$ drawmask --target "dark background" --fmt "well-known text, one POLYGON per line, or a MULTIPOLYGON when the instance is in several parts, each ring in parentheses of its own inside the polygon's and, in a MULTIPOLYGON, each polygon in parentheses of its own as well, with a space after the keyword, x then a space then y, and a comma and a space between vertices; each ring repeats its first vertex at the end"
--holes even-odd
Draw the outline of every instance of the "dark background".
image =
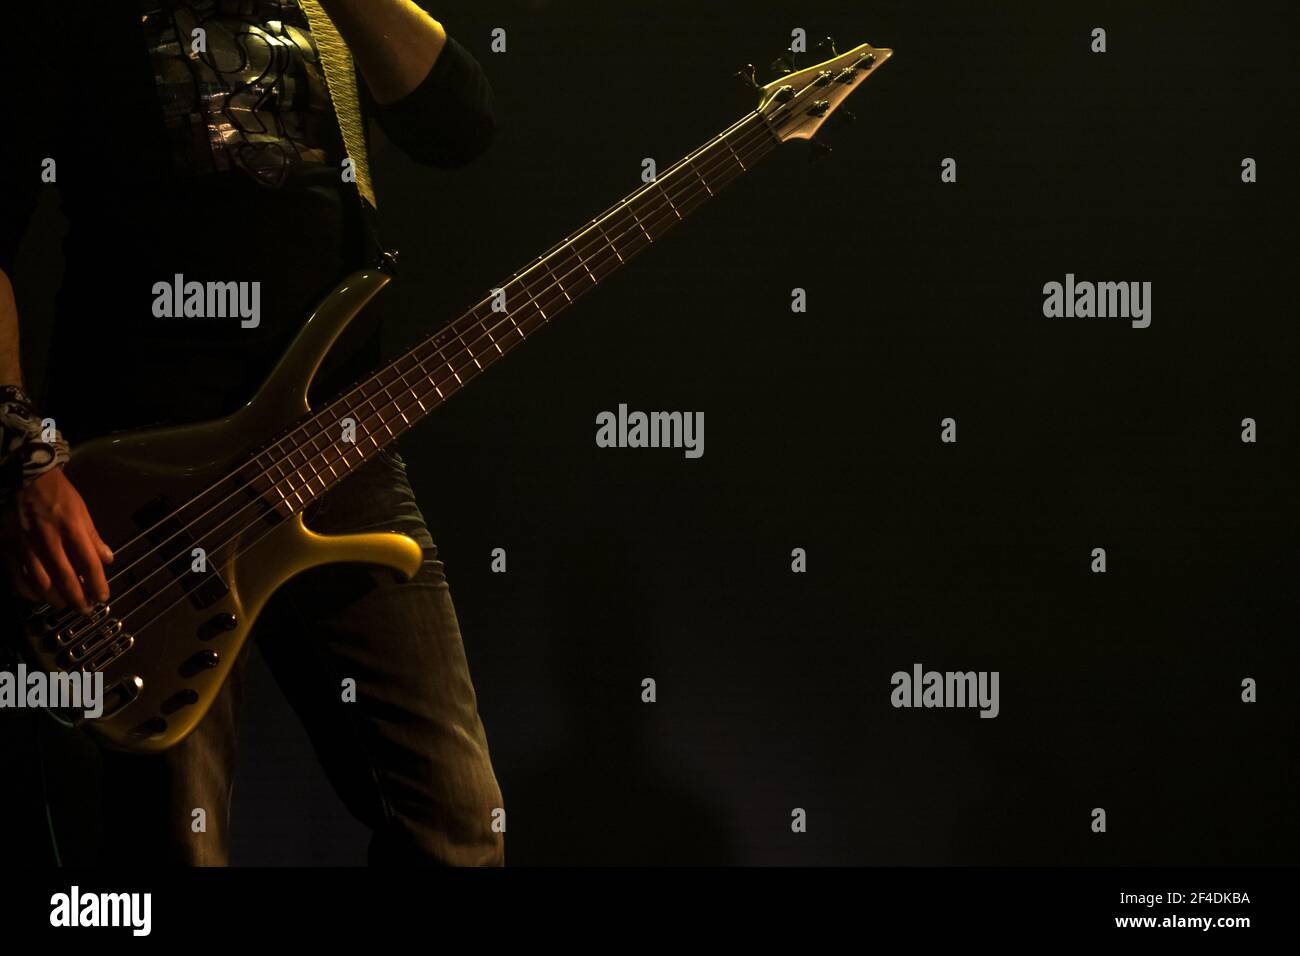
MULTIPOLYGON (((406 265, 387 339, 394 351, 454 316, 547 246, 637 186, 643 156, 665 167, 753 106, 732 71, 777 57, 794 28, 897 52, 848 102, 858 121, 826 131, 834 155, 812 165, 805 144, 790 144, 401 444, 448 572, 508 812, 508 863, 935 864, 1252 863, 1297 861, 1297 485, 1293 14, 1287 5, 760 2, 635 4, 540 2, 429 6, 486 67, 496 88, 499 134, 491 154, 466 170, 440 174, 381 151, 375 159, 386 232, 406 265), (1001 716, 982 721, 973 710, 893 710, 889 675, 917 662, 929 669, 1001 671, 1001 716), (1152 324, 1042 317, 1042 285, 1070 272, 1082 280, 1152 281, 1152 324), (594 416, 623 402, 634 409, 704 411, 706 452, 596 448, 594 416), (957 418, 959 443, 939 443, 940 419, 957 418), (791 548, 808 549, 808 573, 790 573, 791 548), (1107 548, 1108 573, 1089 573, 1092 548, 1107 548), (508 53, 490 53, 490 29, 508 30, 508 53), (489 573, 494 547, 508 550, 508 574, 489 573), (1243 677, 1259 681, 1259 703, 1240 702, 1243 677), (1243 417, 1259 422, 1258 444, 1239 441, 1243 417), (1090 53, 1091 29, 1107 29, 1108 53, 1090 53), (790 313, 793 287, 808 290, 808 313, 790 313), (1091 808, 1107 809, 1108 833, 1091 833, 1091 808), (940 182, 942 158, 958 160, 958 183, 940 182), (793 807, 808 810, 808 833, 790 832, 793 807), (1259 183, 1240 182, 1245 156, 1258 160, 1259 183), (642 678, 658 681, 658 703, 641 703, 642 678)), ((296 719, 259 666, 246 711, 233 862, 246 864, 360 864, 367 836, 331 794, 296 719)), ((29 814, 21 832, 40 853, 41 819, 29 814)), ((78 809, 60 797, 54 810, 72 822, 78 809)))

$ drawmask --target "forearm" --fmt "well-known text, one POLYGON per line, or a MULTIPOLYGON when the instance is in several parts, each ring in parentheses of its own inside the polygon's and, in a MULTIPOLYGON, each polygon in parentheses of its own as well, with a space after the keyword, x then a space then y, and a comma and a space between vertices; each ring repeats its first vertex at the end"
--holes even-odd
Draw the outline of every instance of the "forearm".
POLYGON ((377 103, 386 104, 397 102, 412 92, 429 73, 446 43, 446 33, 441 24, 410 0, 320 0, 321 7, 328 15, 351 51, 358 68, 377 103))
POLYGON ((22 386, 19 327, 17 309, 11 283, 6 273, 0 269, 0 385, 13 385, 22 386))

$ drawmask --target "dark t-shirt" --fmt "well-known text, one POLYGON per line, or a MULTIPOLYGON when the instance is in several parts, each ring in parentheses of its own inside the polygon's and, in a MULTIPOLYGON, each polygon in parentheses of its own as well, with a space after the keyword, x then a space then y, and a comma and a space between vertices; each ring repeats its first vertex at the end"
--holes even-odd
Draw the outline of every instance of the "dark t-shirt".
MULTIPOLYGON (((193 421, 228 413, 250 397, 316 304, 345 275, 373 257, 357 188, 342 175, 345 152, 305 15, 294 0, 44 0, 4 14, 0 30, 0 268, 7 272, 41 189, 57 188, 69 226, 43 413, 53 416, 70 442, 148 423, 193 421), (157 283, 175 284, 177 274, 187 282, 260 283, 257 327, 238 317, 156 317, 157 283), (192 55, 192 29, 202 26, 207 51, 192 55), (41 180, 52 159, 56 186, 41 180)), ((427 79, 400 103, 378 106, 357 77, 362 109, 400 149, 420 162, 439 167, 459 166, 484 150, 492 135, 491 90, 474 58, 450 37, 427 79)), ((377 320, 371 314, 336 349, 323 384, 331 391, 361 377, 378 363, 377 320)))

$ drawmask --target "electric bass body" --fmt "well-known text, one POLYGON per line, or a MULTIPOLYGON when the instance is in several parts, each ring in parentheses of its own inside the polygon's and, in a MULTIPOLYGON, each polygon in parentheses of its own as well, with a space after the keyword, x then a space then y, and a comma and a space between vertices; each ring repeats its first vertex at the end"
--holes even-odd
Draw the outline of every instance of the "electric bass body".
MULTIPOLYGON (((230 417, 207 423, 116 434, 76 447, 66 471, 83 497, 102 537, 115 548, 115 562, 105 568, 114 585, 108 603, 86 616, 47 610, 30 615, 24 625, 23 655, 29 669, 103 673, 104 712, 82 725, 112 748, 154 753, 176 744, 193 730, 213 702, 266 602, 281 585, 304 570, 336 561, 387 565, 409 578, 421 565, 422 552, 415 540, 395 532, 323 536, 306 529, 301 514, 275 499, 273 483, 254 462, 254 450, 286 433, 309 413, 307 391, 328 347, 390 279, 382 270, 355 272, 318 307, 253 400, 230 417), (220 545, 197 554, 191 546, 196 539, 220 545), (225 527, 200 539, 195 531, 217 529, 224 518, 225 527)), ((79 715, 55 713, 73 724, 79 715)))

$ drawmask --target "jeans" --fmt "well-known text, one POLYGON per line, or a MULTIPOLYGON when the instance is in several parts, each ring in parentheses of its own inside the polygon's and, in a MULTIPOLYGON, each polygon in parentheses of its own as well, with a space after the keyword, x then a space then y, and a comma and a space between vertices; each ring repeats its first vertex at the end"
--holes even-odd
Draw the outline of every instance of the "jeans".
MULTIPOLYGON (((306 525, 320 533, 396 530, 412 536, 425 550, 424 566, 410 582, 386 568, 347 564, 320 567, 291 580, 268 603, 251 634, 276 681, 303 722, 328 779, 351 813, 373 831, 368 856, 370 864, 497 865, 503 863, 503 836, 493 825, 502 804, 443 567, 408 482, 403 461, 396 452, 383 450, 305 511, 306 525), (355 702, 343 701, 343 681, 355 680, 355 702)), ((124 850, 134 862, 224 866, 228 861, 229 821, 245 654, 204 720, 183 742, 159 755, 104 754, 105 861, 121 862, 124 850), (197 808, 205 810, 206 832, 192 832, 197 808)))

